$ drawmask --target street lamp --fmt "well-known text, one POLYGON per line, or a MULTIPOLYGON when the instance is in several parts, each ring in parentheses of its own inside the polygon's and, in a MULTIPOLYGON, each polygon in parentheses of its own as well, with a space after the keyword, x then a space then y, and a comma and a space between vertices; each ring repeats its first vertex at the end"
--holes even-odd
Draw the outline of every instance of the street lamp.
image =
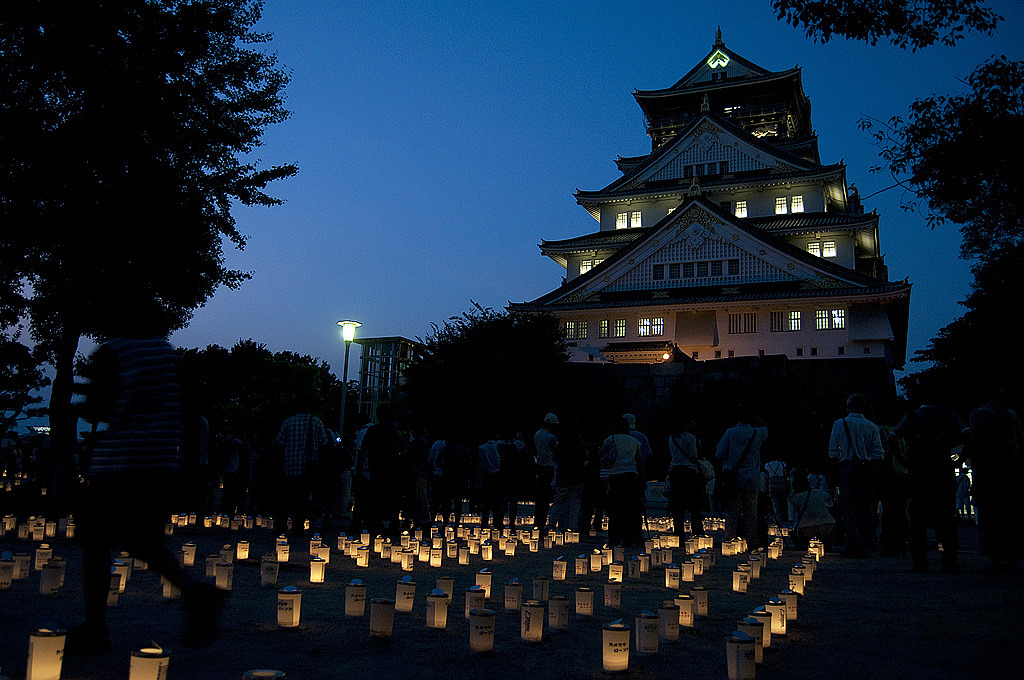
POLYGON ((347 379, 349 359, 350 346, 355 334, 355 329, 362 325, 360 322, 351 320, 341 320, 336 324, 342 327, 342 338, 345 344, 345 352, 343 370, 343 387, 341 405, 341 411, 339 421, 339 436, 344 438, 344 431, 347 389, 347 379))

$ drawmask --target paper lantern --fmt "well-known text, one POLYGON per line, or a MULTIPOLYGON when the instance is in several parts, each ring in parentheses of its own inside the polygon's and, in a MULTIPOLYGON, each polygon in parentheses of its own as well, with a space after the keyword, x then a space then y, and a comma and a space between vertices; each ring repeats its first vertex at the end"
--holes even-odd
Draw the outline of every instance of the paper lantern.
POLYGON ((421 542, 416 548, 419 562, 429 564, 430 560, 430 552, 431 550, 429 544, 421 542))
POLYGON ((486 604, 486 592, 482 586, 478 585, 474 585, 466 590, 465 596, 464 617, 468 620, 470 610, 478 608, 485 608, 486 604))
POLYGON ((309 577, 310 583, 324 583, 325 577, 326 563, 320 558, 313 558, 310 562, 310 575, 309 577))
MULTIPOLYGON (((401 564, 401 570, 408 572, 413 571, 414 561, 416 553, 410 549, 401 550, 400 556, 401 564)), ((396 607, 398 604, 396 601, 396 607)))
POLYGON ((232 590, 233 580, 233 569, 234 565, 232 563, 218 562, 215 566, 215 584, 218 589, 229 591, 232 590))
POLYGON ((440 568, 442 565, 442 549, 439 547, 431 547, 430 550, 430 558, 429 563, 431 567, 436 568, 440 568))
POLYGON ((771 598, 765 606, 765 610, 772 615, 771 632, 774 635, 785 636, 787 631, 786 622, 786 605, 784 601, 777 597, 771 598))
POLYGON ((10 552, 4 552, 0 559, 0 590, 5 590, 9 588, 13 580, 14 576, 15 563, 10 552))
MULTIPOLYGON (((329 546, 321 544, 320 546, 315 549, 313 557, 318 557, 324 561, 325 565, 330 563, 330 550, 329 546)), ((367 548, 366 552, 368 555, 368 546, 360 546, 363 548, 367 548)), ((358 560, 358 553, 357 558, 358 560)))
POLYGON ((450 599, 447 593, 441 588, 435 588, 427 595, 426 614, 426 625, 428 628, 441 629, 445 629, 447 624, 447 618, 448 604, 450 599))
POLYGON ((767 649, 771 647, 771 638, 772 616, 762 605, 749 615, 762 623, 762 635, 763 633, 762 644, 763 648, 767 649))
POLYGON ((680 588, 680 578, 681 570, 678 564, 668 564, 665 569, 664 576, 665 574, 665 587, 674 590, 680 588))
POLYGON ((647 611, 643 611, 634 618, 635 628, 635 639, 634 643, 637 652, 642 655, 658 654, 659 624, 659 617, 654 613, 647 611))
POLYGON ((357 549, 356 560, 356 566, 360 568, 369 568, 369 558, 370 550, 369 546, 362 545, 357 549))
POLYGON ((395 608, 397 612, 407 613, 412 612, 415 595, 415 589, 416 585, 411 576, 403 576, 396 585, 395 608))
POLYGON ((361 617, 365 614, 366 596, 366 584, 360 579, 353 579, 347 584, 345 592, 345 616, 351 618, 361 617))
POLYGON ((604 584, 604 608, 613 609, 618 610, 621 606, 621 594, 622 586, 621 582, 612 582, 604 584))
POLYGON ((61 583, 61 567, 57 564, 48 563, 43 566, 40 580, 39 593, 45 596, 57 596, 61 583))
POLYGON ((732 591, 740 593, 746 593, 749 580, 749 574, 747 571, 736 569, 732 575, 732 591))
POLYGON ((471 610, 469 617, 470 650, 474 652, 489 652, 493 650, 495 626, 495 619, 494 610, 479 608, 471 610))
POLYGON ((630 629, 619 620, 602 626, 602 665, 605 672, 622 672, 627 670, 629 665, 630 629))
POLYGON ((45 564, 49 561, 53 554, 52 548, 46 543, 42 543, 36 548, 35 552, 33 568, 34 571, 42 571, 45 564))
POLYGON ((504 606, 505 610, 519 610, 522 599, 522 585, 517 578, 513 578, 505 585, 504 596, 504 606))
POLYGON ((220 562, 232 564, 235 552, 234 548, 230 544, 226 544, 221 547, 220 553, 220 562))
POLYGON ((697 616, 702 616, 707 617, 709 609, 709 601, 707 589, 704 586, 696 585, 690 589, 689 594, 693 597, 695 605, 695 612, 697 616))
POLYGON ((548 624, 550 628, 557 630, 567 630, 569 626, 569 606, 568 597, 561 595, 552 595, 548 602, 548 624))
POLYGON ((797 565, 792 568, 788 578, 788 584, 790 589, 800 595, 804 594, 805 588, 805 573, 801 565, 797 565))
POLYGON ((454 588, 454 578, 450 576, 440 576, 435 579, 435 588, 440 589, 444 592, 449 603, 451 602, 454 588))
POLYGON ((748 635, 753 639, 755 644, 754 651, 755 651, 754 660, 755 664, 759 664, 763 663, 763 630, 764 624, 755 617, 751 616, 738 621, 736 625, 737 630, 748 635))
POLYGON ((539 551, 539 547, 540 543, 539 539, 535 538, 531 538, 529 541, 529 548, 530 552, 535 553, 539 551))
POLYGON ((599 549, 594 549, 591 553, 589 559, 589 570, 592 572, 600 572, 603 566, 603 552, 599 549))
POLYGON ((681 564, 680 571, 680 580, 683 582, 693 582, 696 574, 696 563, 692 560, 686 560, 681 564))
POLYGON ((493 544, 488 540, 481 543, 481 556, 484 561, 492 561, 493 557, 493 544))
POLYGON ((680 610, 678 606, 669 601, 660 605, 658 610, 659 624, 659 635, 661 639, 672 642, 679 640, 680 616, 680 610))
POLYGON ((110 607, 116 606, 121 588, 122 579, 122 575, 113 571, 112 569, 110 585, 108 592, 107 602, 107 606, 110 607))
POLYGON ((542 604, 536 600, 528 600, 521 606, 521 639, 528 642, 540 642, 543 636, 544 620, 544 609, 542 604))
POLYGON ((485 568, 476 573, 475 578, 476 584, 482 587, 485 593, 485 599, 490 599, 491 593, 492 574, 489 570, 485 568))
POLYGON ((608 579, 609 582, 621 583, 623 580, 623 575, 624 567, 622 563, 618 561, 609 562, 608 579))
POLYGON ((288 586, 278 591, 277 606, 277 622, 280 627, 289 628, 293 628, 299 625, 301 614, 301 591, 294 586, 288 586))
POLYGON ((556 581, 563 581, 566 579, 567 563, 563 556, 560 556, 553 561, 552 575, 552 579, 556 581))
POLYGON ((638 556, 633 556, 628 561, 627 566, 628 564, 627 574, 629 579, 640 579, 640 560, 638 556))
POLYGON ((279 563, 273 554, 262 555, 260 568, 261 586, 267 587, 276 585, 279 573, 279 563))
POLYGON ((276 555, 278 563, 287 563, 289 560, 290 552, 290 548, 288 544, 279 542, 276 546, 276 555))
POLYGON ((602 559, 602 566, 608 565, 613 561, 613 550, 608 544, 604 544, 601 549, 602 559))
POLYGON ((458 550, 458 563, 461 565, 468 565, 470 561, 470 548, 467 546, 460 546, 458 550))
POLYGON ((250 548, 249 541, 239 541, 236 545, 236 556, 238 560, 247 560, 249 557, 249 552, 250 548))
POLYGON ((756 579, 760 577, 761 566, 760 555, 757 553, 751 553, 749 558, 748 565, 750 569, 750 575, 752 579, 756 579))
POLYGON ((176 599, 180 597, 181 593, 180 589, 164 576, 161 575, 162 596, 166 599, 176 599))
POLYGON ((594 609, 594 591, 588 587, 581 587, 576 589, 575 594, 575 612, 578 617, 589 617, 593 615, 594 609))
POLYGON ((798 609, 798 594, 791 589, 786 589, 779 593, 778 598, 782 600, 786 606, 786 617, 787 621, 794 621, 797 619, 798 609))
POLYGON ((458 552, 459 550, 457 542, 454 540, 448 540, 445 544, 446 551, 446 555, 449 559, 453 559, 458 557, 458 552))
POLYGON ((159 647, 149 647, 131 652, 129 675, 129 680, 166 680, 169 662, 169 654, 159 647))
POLYGON ((680 593, 675 596, 673 602, 678 608, 678 623, 681 627, 692 628, 694 623, 696 608, 696 602, 692 595, 684 593, 680 593))
POLYGON ((65 640, 65 634, 63 630, 42 628, 30 633, 26 680, 60 680, 65 640))
POLYGON ((588 574, 589 570, 589 557, 585 554, 579 554, 575 560, 575 576, 584 576, 588 574))
POLYGON ((753 638, 744 632, 734 631, 726 640, 727 672, 729 680, 755 680, 755 644, 753 638))
POLYGON ((515 555, 518 542, 516 539, 511 538, 506 541, 504 550, 506 556, 514 557, 515 555))
POLYGON ((395 608, 395 604, 394 600, 383 598, 376 598, 371 600, 370 613, 370 638, 382 640, 391 638, 392 633, 395 608))
POLYGON ((391 563, 401 565, 403 550, 398 543, 391 547, 390 555, 390 559, 391 563))
POLYGON ((549 590, 551 579, 543 576, 535 576, 533 579, 533 599, 539 602, 543 602, 549 599, 549 590))
POLYGON ((802 564, 804 568, 805 578, 805 584, 812 582, 813 575, 817 565, 816 559, 813 556, 809 555, 801 558, 800 564, 802 564))
POLYGON ((123 561, 119 559, 115 559, 113 566, 113 573, 118 574, 121 578, 118 589, 119 594, 124 592, 129 575, 128 565, 123 561))

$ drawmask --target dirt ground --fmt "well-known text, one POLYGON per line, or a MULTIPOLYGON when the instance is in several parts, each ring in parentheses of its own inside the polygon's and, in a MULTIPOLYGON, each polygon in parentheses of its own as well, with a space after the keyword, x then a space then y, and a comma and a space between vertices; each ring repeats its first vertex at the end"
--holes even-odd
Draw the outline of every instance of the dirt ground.
MULTIPOLYGON (((551 593, 572 596, 579 585, 595 587, 595 615, 583 621, 570 614, 569 630, 546 631, 542 643, 524 643, 519 636, 519 612, 503 610, 503 584, 517 576, 529 592, 533 575, 551 576, 553 558, 588 552, 605 538, 582 536, 580 544, 530 553, 520 549, 514 558, 498 555, 486 565, 475 555, 468 567, 447 559, 440 569, 415 562, 416 598, 412 614, 396 614, 390 642, 370 640, 368 616, 348 620, 344 615, 344 588, 352 577, 367 582, 367 598, 394 597, 396 581, 403 575, 397 565, 375 561, 370 568, 356 568, 353 560, 333 552, 325 584, 309 584, 309 553, 292 540, 292 561, 282 566, 278 586, 295 585, 303 590, 300 627, 286 630, 276 625, 276 589, 261 587, 258 556, 271 551, 274 537, 269 530, 178 530, 168 540, 173 548, 195 540, 200 557, 243 539, 250 541, 255 559, 235 565, 234 584, 224 611, 220 638, 207 648, 195 651, 180 645, 181 605, 162 599, 160 577, 147 571, 133 574, 116 607, 107 610, 114 651, 100 656, 64 656, 62 679, 128 679, 129 652, 155 641, 170 652, 169 679, 238 679, 247 669, 279 669, 293 679, 379 676, 418 680, 441 678, 579 678, 601 676, 601 624, 621 618, 632 627, 635 615, 671 598, 661 566, 624 585, 620 611, 601 608, 601 590, 608 571, 551 583, 551 593), (463 592, 474 582, 474 573, 487 565, 493 573, 494 590, 490 606, 497 612, 494 652, 485 654, 470 653, 463 592), (445 631, 425 628, 426 597, 439 575, 453 575, 456 588, 445 631)), ((960 575, 911 574, 909 558, 846 559, 827 553, 799 601, 798 617, 784 638, 776 637, 757 671, 758 679, 870 678, 1024 678, 1020 658, 1024 628, 1020 575, 986 573, 972 525, 964 524, 960 575)), ((710 591, 710 615, 681 632, 679 642, 662 642, 658 654, 641 657, 631 650, 629 668, 621 677, 726 678, 725 637, 735 629, 735 622, 787 587, 789 569, 801 556, 792 548, 770 563, 745 594, 731 592, 731 574, 740 557, 723 557, 716 539, 717 565, 696 580, 710 591)), ((38 571, 0 592, 0 674, 15 680, 25 677, 29 632, 41 626, 69 627, 82 619, 79 548, 67 540, 51 539, 55 554, 67 559, 67 583, 54 598, 40 595, 38 571)), ((32 553, 36 544, 8 535, 0 540, 0 550, 32 553)), ((208 582, 201 559, 189 574, 208 582)))

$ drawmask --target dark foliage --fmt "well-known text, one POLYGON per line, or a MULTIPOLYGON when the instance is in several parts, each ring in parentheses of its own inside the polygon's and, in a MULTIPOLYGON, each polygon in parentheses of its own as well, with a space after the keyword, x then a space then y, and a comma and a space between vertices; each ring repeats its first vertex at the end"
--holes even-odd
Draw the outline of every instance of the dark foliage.
POLYGON ((439 433, 454 432, 472 437, 493 438, 504 432, 520 430, 532 433, 546 412, 559 410, 567 360, 566 346, 557 319, 548 315, 496 312, 473 303, 473 309, 432 328, 434 332, 426 338, 424 351, 408 368, 406 407, 411 417, 422 420, 439 433))
POLYGON ((824 43, 836 36, 864 41, 874 46, 880 40, 886 40, 901 48, 915 50, 939 43, 949 46, 955 45, 971 30, 991 35, 1003 18, 987 7, 985 0, 771 0, 779 19, 806 31, 807 36, 824 43))
POLYGON ((16 339, 0 335, 0 436, 9 431, 19 420, 44 415, 46 410, 38 406, 43 399, 37 392, 50 384, 50 380, 44 374, 37 353, 16 339))

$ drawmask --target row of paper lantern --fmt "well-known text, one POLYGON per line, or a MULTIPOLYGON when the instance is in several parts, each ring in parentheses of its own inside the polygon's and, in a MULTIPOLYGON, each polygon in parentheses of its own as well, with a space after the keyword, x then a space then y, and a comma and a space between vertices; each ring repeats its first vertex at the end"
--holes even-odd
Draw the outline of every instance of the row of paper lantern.
POLYGON ((70 516, 61 518, 57 520, 48 520, 44 517, 38 516, 29 516, 25 522, 18 523, 16 515, 6 514, 0 523, 0 538, 5 537, 9 532, 21 540, 42 541, 60 536, 70 538, 74 537, 76 526, 74 519, 70 516))

